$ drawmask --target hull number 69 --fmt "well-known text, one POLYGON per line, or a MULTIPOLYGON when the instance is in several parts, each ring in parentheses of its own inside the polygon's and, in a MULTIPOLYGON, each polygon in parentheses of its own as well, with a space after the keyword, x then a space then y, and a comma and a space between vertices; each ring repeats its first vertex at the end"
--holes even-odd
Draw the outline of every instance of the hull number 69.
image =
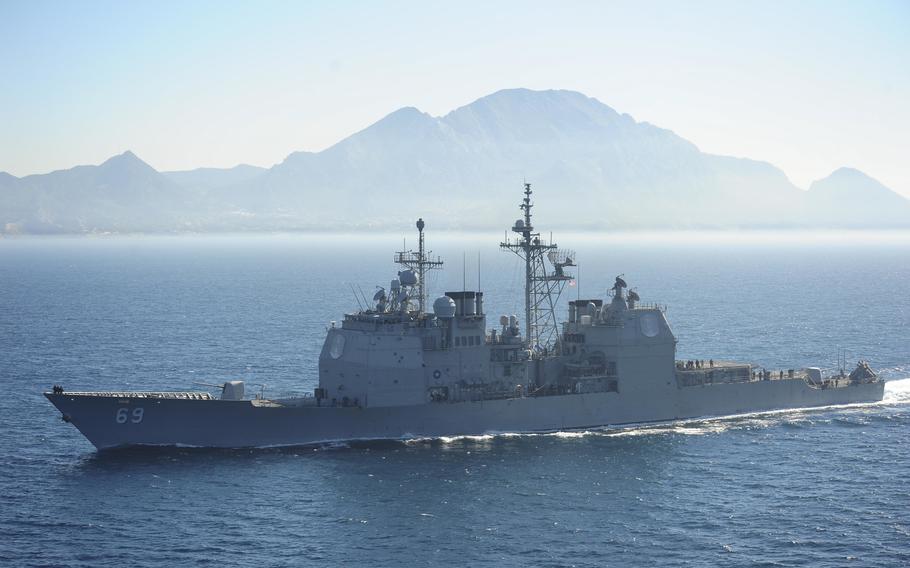
POLYGON ((144 409, 140 407, 133 408, 131 413, 129 408, 123 407, 117 410, 115 419, 118 424, 124 424, 129 422, 137 424, 142 422, 144 415, 144 409))

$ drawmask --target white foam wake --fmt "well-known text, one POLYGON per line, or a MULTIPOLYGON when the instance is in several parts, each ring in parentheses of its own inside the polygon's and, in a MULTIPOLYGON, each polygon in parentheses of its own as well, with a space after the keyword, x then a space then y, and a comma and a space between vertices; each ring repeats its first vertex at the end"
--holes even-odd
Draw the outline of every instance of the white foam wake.
POLYGON ((890 404, 905 404, 910 403, 910 378, 886 381, 885 386, 883 403, 890 404))

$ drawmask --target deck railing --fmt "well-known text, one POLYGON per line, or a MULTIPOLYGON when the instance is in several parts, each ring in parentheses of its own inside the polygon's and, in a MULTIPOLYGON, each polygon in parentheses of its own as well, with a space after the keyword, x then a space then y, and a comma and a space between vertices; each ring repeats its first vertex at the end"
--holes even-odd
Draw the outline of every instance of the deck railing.
POLYGON ((167 391, 161 392, 130 392, 102 391, 96 392, 80 391, 64 391, 58 394, 69 396, 96 397, 125 398, 142 398, 175 399, 208 400, 216 400, 209 392, 171 392, 167 391))

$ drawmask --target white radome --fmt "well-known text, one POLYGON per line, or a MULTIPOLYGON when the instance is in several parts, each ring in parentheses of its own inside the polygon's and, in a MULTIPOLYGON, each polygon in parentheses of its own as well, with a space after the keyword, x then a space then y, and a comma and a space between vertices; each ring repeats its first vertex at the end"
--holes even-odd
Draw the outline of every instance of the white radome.
POLYGON ((433 310, 437 318, 447 319, 455 317, 456 305, 453 299, 447 296, 441 296, 434 301, 433 310))

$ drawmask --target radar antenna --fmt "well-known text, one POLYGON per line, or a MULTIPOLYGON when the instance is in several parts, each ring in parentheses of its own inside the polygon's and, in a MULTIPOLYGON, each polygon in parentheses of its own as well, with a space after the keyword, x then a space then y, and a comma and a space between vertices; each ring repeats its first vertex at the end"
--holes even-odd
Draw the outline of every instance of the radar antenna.
POLYGON ((559 249, 554 242, 547 243, 541 242, 540 233, 534 232, 531 220, 532 192, 530 183, 524 183, 524 198, 520 206, 525 217, 516 221, 511 230, 521 236, 516 239, 507 238, 500 245, 501 249, 511 251, 525 261, 525 330, 528 347, 534 350, 556 346, 558 339, 558 324, 556 310, 559 298, 565 286, 574 277, 564 271, 566 267, 574 267, 575 252, 559 249), (545 263, 545 258, 554 269, 550 272, 545 263))
POLYGON ((404 267, 409 269, 416 270, 417 275, 418 307, 418 315, 424 315, 426 307, 426 296, 425 277, 428 270, 438 269, 442 267, 443 261, 438 257, 435 259, 429 259, 431 251, 425 251, 424 232, 425 223, 421 217, 416 223, 419 234, 419 246, 418 251, 409 250, 396 252, 394 261, 404 267))

